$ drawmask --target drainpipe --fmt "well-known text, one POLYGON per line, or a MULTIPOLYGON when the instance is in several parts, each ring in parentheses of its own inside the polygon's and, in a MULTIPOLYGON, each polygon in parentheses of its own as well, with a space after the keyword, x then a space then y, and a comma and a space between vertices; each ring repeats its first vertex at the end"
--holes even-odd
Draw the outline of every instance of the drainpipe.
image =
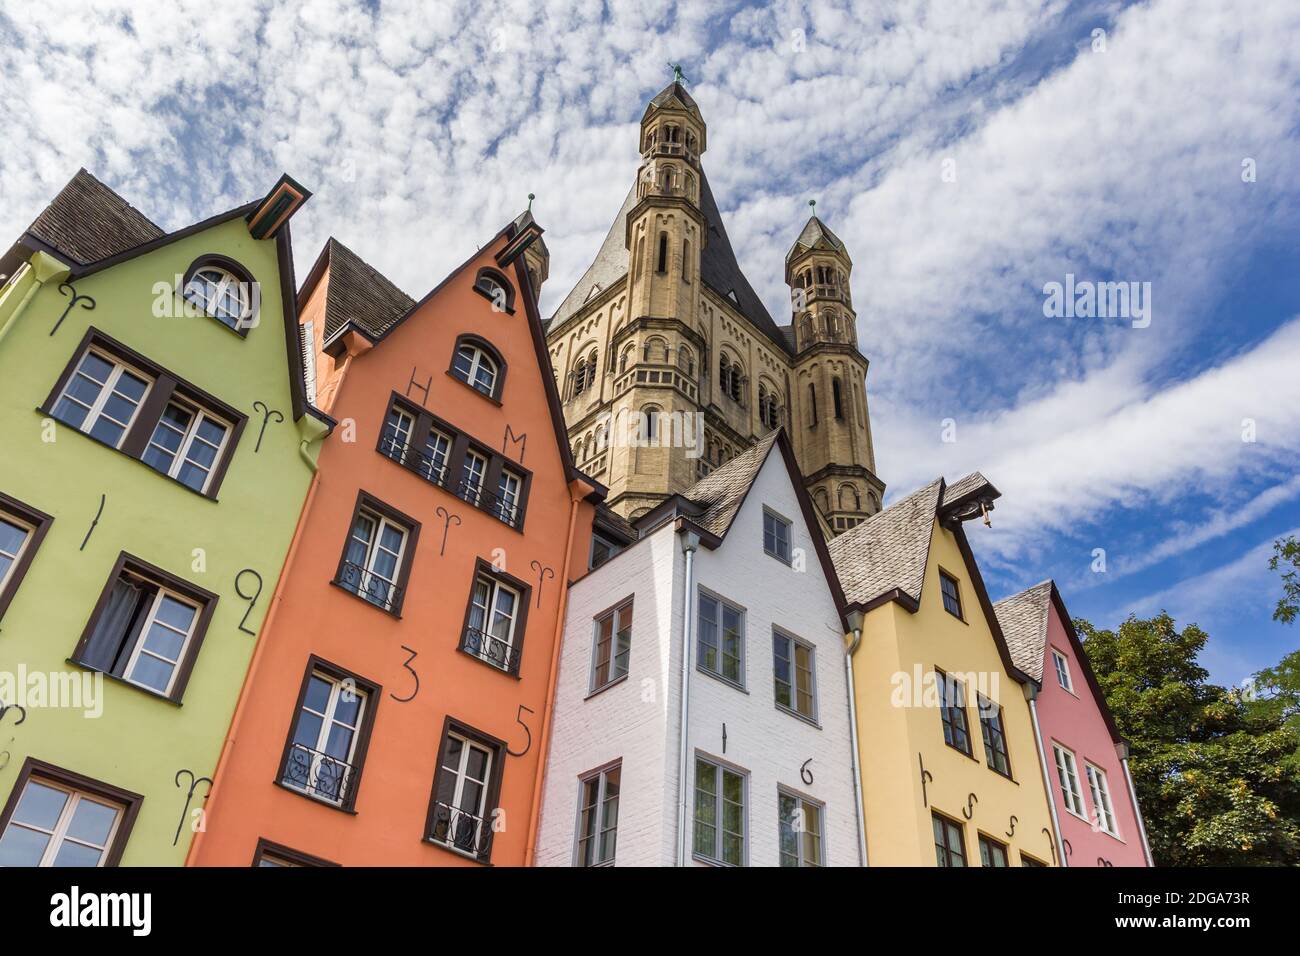
POLYGON ((864 801, 859 754, 859 742, 856 709, 853 656, 860 643, 864 616, 861 611, 854 611, 847 618, 853 634, 853 639, 845 655, 845 670, 848 690, 851 748, 851 769, 854 787, 859 860, 859 866, 868 867, 864 810, 864 801))
POLYGON ((1130 798, 1138 825, 1147 867, 1155 867, 1150 849, 1142 812, 1139 804, 1128 761, 1128 748, 1126 743, 1120 743, 1117 748, 1120 752, 1120 758, 1130 798))
POLYGON ((687 859, 686 815, 687 804, 688 733, 690 674, 693 617, 692 608, 694 568, 693 557, 699 545, 699 536, 696 532, 686 531, 681 534, 680 545, 685 557, 685 581, 682 662, 681 666, 678 799, 677 818, 678 841, 676 866, 685 866, 687 859))
POLYGON ((576 521, 580 502, 593 490, 592 486, 576 481, 570 484, 571 505, 563 571, 559 579, 561 583, 546 694, 542 714, 542 725, 539 744, 539 764, 535 777, 526 844, 524 866, 534 866, 543 791, 551 741, 551 721, 557 684, 564 631, 564 624, 576 521))
POLYGON ((1062 867, 1069 866, 1062 839, 1059 819, 1055 803, 1054 792, 1051 782, 1036 707, 1037 686, 1026 684, 1023 689, 1029 704, 1032 724, 1053 830, 1055 834, 1058 859, 1062 867))
MULTIPOLYGON (((310 512, 319 481, 319 472, 313 472, 303 506, 267 613, 259 630, 252 656, 246 670, 234 713, 219 756, 205 802, 214 806, 224 783, 225 771, 238 735, 254 679, 281 603, 284 590, 290 577, 307 518, 310 512)), ((193 835, 184 865, 189 867, 198 865, 198 857, 206 832, 206 827, 193 835)))
POLYGON ((7 320, 0 328, 0 343, 4 339, 16 324, 35 295, 46 283, 52 280, 63 281, 70 273, 69 267, 54 257, 44 252, 35 252, 28 263, 24 263, 21 268, 32 272, 34 281, 7 320))

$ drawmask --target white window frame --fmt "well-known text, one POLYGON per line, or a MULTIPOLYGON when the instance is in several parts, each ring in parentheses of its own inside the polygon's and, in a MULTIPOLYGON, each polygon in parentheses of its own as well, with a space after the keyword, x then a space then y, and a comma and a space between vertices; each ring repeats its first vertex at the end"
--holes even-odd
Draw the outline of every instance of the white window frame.
POLYGON ((499 642, 503 640, 494 633, 493 625, 497 615, 497 595, 503 591, 514 597, 512 610, 508 617, 509 624, 507 636, 504 640, 506 648, 504 658, 507 663, 503 669, 509 670, 508 661, 515 647, 515 640, 523 595, 520 590, 490 575, 480 571, 475 577, 473 589, 471 593, 471 605, 477 605, 476 598, 480 584, 488 585, 487 605, 484 611, 484 618, 481 630, 480 649, 478 653, 466 648, 467 652, 494 666, 499 666, 488 651, 487 642, 499 642))
MULTIPOLYGON (((356 536, 357 520, 364 516, 374 523, 374 529, 372 537, 366 548, 365 562, 362 566, 364 575, 378 578, 386 582, 390 587, 386 602, 376 605, 390 610, 397 602, 395 593, 401 574, 407 546, 409 541, 410 529, 388 517, 363 506, 359 510, 349 530, 348 545, 353 541, 364 542, 356 536), (375 562, 380 550, 392 555, 392 551, 381 545, 382 533, 386 525, 400 532, 402 537, 400 546, 396 556, 394 578, 390 580, 374 569, 375 562)), ((356 593, 365 599, 369 600, 366 582, 358 580, 356 593)), ((346 561, 347 546, 344 553, 346 561)))
POLYGON ((1119 839, 1119 833, 1113 805, 1110 797, 1106 771, 1085 760, 1084 764, 1094 810, 1095 824, 1100 831, 1119 839))
POLYGON ((695 796, 699 791, 699 771, 701 762, 712 769, 716 786, 714 794, 714 845, 712 854, 707 854, 695 849, 695 830, 697 819, 693 808, 691 816, 691 844, 693 857, 714 865, 728 867, 749 865, 750 837, 749 830, 750 786, 750 776, 748 771, 698 752, 694 755, 692 785, 692 808, 696 804, 695 796), (725 862, 722 858, 723 820, 723 773, 739 777, 742 785, 741 801, 741 827, 742 860, 739 864, 725 862))
POLYGON ((617 849, 618 815, 621 810, 623 786, 621 775, 622 764, 620 760, 580 775, 579 780, 577 813, 575 827, 574 867, 606 867, 615 865, 617 849), (594 781, 597 785, 596 801, 591 807, 594 824, 594 832, 588 836, 583 829, 584 812, 588 809, 585 799, 586 789, 594 781), (613 826, 609 825, 609 797, 607 792, 609 776, 614 773, 619 773, 618 792, 614 797, 615 803, 613 826), (613 833, 614 851, 607 859, 597 859, 605 833, 613 833), (593 845, 592 854, 593 862, 589 864, 583 862, 583 844, 588 841, 593 845))
POLYGON ((450 814, 468 812, 490 828, 491 822, 486 819, 486 805, 492 786, 492 778, 497 754, 491 748, 450 728, 443 739, 440 750, 439 771, 453 773, 455 782, 448 809, 449 813, 445 838, 440 840, 429 834, 429 839, 439 845, 465 856, 475 859, 479 856, 456 845, 454 835, 457 831, 450 814), (463 810, 460 806, 466 780, 468 760, 471 747, 487 755, 483 779, 473 781, 481 784, 481 793, 478 806, 472 810, 463 810), (458 765, 454 768, 443 762, 442 754, 447 750, 447 738, 455 738, 462 743, 458 765))
MULTIPOLYGON (((765 506, 763 510, 763 548, 765 553, 787 565, 792 564, 793 544, 793 523, 776 512, 765 506), (768 527, 769 520, 775 528, 783 531, 785 554, 781 554, 779 550, 772 550, 767 547, 768 527)), ((774 529, 772 536, 778 547, 781 543, 781 536, 774 529)))
POLYGON ((443 432, 433 428, 425 440, 423 454, 429 461, 421 463, 420 473, 427 479, 441 485, 445 484, 450 461, 450 456, 453 443, 451 438, 443 432), (435 467, 435 460, 441 455, 441 464, 435 467))
POLYGON ((184 286, 183 296, 186 301, 195 304, 208 316, 237 331, 250 327, 253 316, 253 308, 247 283, 228 269, 210 263, 199 267, 184 286), (231 316, 222 304, 226 293, 232 286, 240 308, 239 314, 231 316), (216 283, 210 278, 203 278, 205 273, 215 273, 218 277, 216 283), (209 297, 208 288, 215 288, 215 292, 209 297))
POLYGON ((173 397, 168 403, 168 407, 175 406, 191 414, 190 424, 182 435, 181 443, 176 452, 172 453, 162 445, 155 445, 154 436, 160 427, 178 431, 165 419, 166 407, 155 426, 146 445, 146 453, 150 447, 157 447, 163 452, 172 456, 172 463, 164 474, 178 482, 181 468, 188 463, 205 472, 205 478, 199 492, 206 493, 214 473, 218 469, 233 432, 233 424, 202 407, 173 397), (199 426, 204 419, 208 419, 223 428, 224 432, 211 464, 205 468, 197 462, 190 462, 188 457, 195 441, 210 445, 208 441, 198 435, 199 426))
POLYGON ((456 351, 453 363, 453 370, 459 372, 459 366, 462 353, 467 352, 470 364, 466 378, 461 379, 458 373, 457 378, 477 391, 489 397, 495 397, 499 371, 499 363, 480 347, 470 342, 462 342, 456 351), (478 374, 482 369, 491 375, 485 389, 479 382, 478 374))
MULTIPOLYGON (((37 866, 43 868, 52 867, 54 861, 65 842, 100 850, 100 855, 95 868, 103 867, 116 839, 126 808, 120 804, 69 785, 33 773, 24 784, 24 790, 33 783, 67 794, 69 798, 63 807, 53 829, 48 829, 11 818, 6 825, 5 832, 12 828, 17 828, 45 834, 50 838, 37 866), (82 800, 115 810, 115 817, 106 840, 102 846, 68 836, 67 831, 82 800)), ((19 804, 15 802, 15 814, 19 804)), ((20 804, 22 795, 18 799, 20 804)))
MULTIPOLYGON (((81 367, 91 354, 112 365, 113 369, 102 385, 94 403, 90 406, 80 426, 68 426, 88 435, 98 421, 109 398, 113 395, 123 373, 128 373, 145 382, 145 389, 133 409, 130 419, 125 423, 110 419, 115 424, 123 426, 123 431, 114 448, 120 448, 131 430, 155 382, 154 377, 119 359, 110 353, 95 347, 84 350, 76 361, 68 380, 52 407, 56 408, 65 400, 85 408, 83 400, 69 395, 77 375, 82 375, 81 367)), ((83 376, 91 381, 96 381, 88 376, 83 376)))
POLYGON ((1057 780, 1066 810, 1072 814, 1086 821, 1087 817, 1077 767, 1077 762, 1074 752, 1053 741, 1054 761, 1057 774, 1057 780))
POLYGON ((0 510, 0 521, 19 529, 24 535, 15 553, 11 553, 0 549, 0 554, 12 561, 9 566, 0 577, 0 594, 6 588, 12 579, 14 573, 29 548, 35 536, 35 527, 29 522, 7 511, 0 510))
POLYGON ((513 527, 518 519, 519 506, 522 499, 523 477, 514 472, 503 468, 500 474, 497 492, 497 499, 498 517, 513 527))
POLYGON ((407 453, 411 446, 411 440, 416 421, 413 415, 399 407, 390 407, 383 426, 383 433, 389 435, 387 454, 398 461, 404 461, 407 453))
POLYGON ((285 786, 325 803, 336 806, 345 805, 355 783, 355 757, 369 702, 367 692, 353 684, 320 670, 313 670, 306 681, 309 688, 312 677, 330 683, 330 693, 323 713, 308 707, 305 692, 301 703, 295 712, 290 734, 289 754, 291 762, 294 750, 302 745, 293 741, 301 715, 306 711, 321 718, 321 726, 312 752, 306 781, 301 788, 285 778, 287 767, 282 769, 281 778, 285 786), (340 784, 337 800, 321 792, 311 782, 318 779, 317 768, 324 760, 340 760, 349 768, 354 776, 340 784), (352 731, 346 758, 328 756, 324 749, 328 741, 330 732, 336 723, 352 731), (345 693, 359 701, 354 725, 349 725, 336 719, 339 701, 345 693))
POLYGON ((174 591, 142 578, 149 586, 157 588, 157 592, 136 638, 123 674, 124 680, 149 692, 169 696, 188 653, 204 609, 200 604, 174 591), (171 672, 166 687, 160 690, 134 678, 133 673, 142 654, 171 665, 171 672), (144 645, 151 629, 155 624, 171 632, 182 635, 182 643, 176 659, 171 660, 156 652, 145 649, 144 645), (192 609, 193 615, 188 630, 184 632, 157 618, 165 597, 192 609))
POLYGON ((632 616, 634 598, 630 597, 594 618, 591 662, 588 693, 592 694, 626 677, 630 671, 631 632, 634 618, 632 616), (628 652, 627 668, 620 674, 615 673, 616 668, 615 663, 619 655, 618 647, 619 637, 618 621, 624 610, 629 613, 627 642, 628 652), (597 673, 600 663, 599 651, 602 623, 608 619, 611 626, 608 663, 608 676, 605 681, 597 683, 597 673))
POLYGON ((779 627, 773 626, 773 683, 774 701, 778 709, 817 724, 819 712, 816 673, 816 649, 814 645, 779 627), (789 664, 791 671, 791 679, 789 683, 792 703, 788 706, 783 704, 777 698, 776 653, 775 640, 783 640, 787 643, 789 664), (807 650, 809 657, 808 679, 809 683, 808 693, 811 699, 811 712, 806 714, 799 710, 798 705, 799 688, 798 683, 799 670, 796 651, 800 648, 807 650))
POLYGON ((1069 659, 1061 652, 1053 647, 1051 652, 1058 682, 1061 688, 1074 695, 1072 675, 1069 665, 1069 659))
POLYGON ((813 800, 788 787, 778 785, 778 866, 785 866, 780 844, 782 821, 780 809, 782 798, 795 801, 795 809, 807 819, 806 807, 816 810, 818 826, 815 832, 818 857, 817 861, 809 861, 806 856, 806 849, 804 835, 806 829, 792 829, 796 837, 796 867, 826 867, 826 806, 819 801, 813 800))
POLYGON ((466 453, 462 467, 461 486, 462 493, 461 497, 477 508, 480 504, 489 463, 486 457, 470 449, 466 453), (477 470, 469 468, 470 462, 476 462, 479 466, 477 470), (471 486, 468 479, 471 475, 476 479, 475 483, 471 486))

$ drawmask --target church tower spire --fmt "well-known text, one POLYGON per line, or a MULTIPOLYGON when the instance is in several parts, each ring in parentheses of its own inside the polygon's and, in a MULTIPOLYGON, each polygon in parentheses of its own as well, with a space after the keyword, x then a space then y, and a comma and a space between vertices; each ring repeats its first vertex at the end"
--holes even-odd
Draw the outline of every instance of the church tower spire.
POLYGON ((791 422, 797 454, 811 495, 835 533, 849 529, 880 509, 884 485, 876 476, 865 383, 868 362, 858 349, 856 320, 849 280, 853 264, 845 245, 814 211, 786 256, 785 281, 791 290, 792 320, 795 348, 793 409, 800 419, 791 422))

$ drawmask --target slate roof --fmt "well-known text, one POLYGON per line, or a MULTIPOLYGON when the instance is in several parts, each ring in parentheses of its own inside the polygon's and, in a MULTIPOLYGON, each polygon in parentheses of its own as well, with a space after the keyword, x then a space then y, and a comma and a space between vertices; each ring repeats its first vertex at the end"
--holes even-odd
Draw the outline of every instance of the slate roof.
POLYGON ((943 479, 935 480, 830 541, 829 550, 848 602, 866 604, 896 588, 919 603, 928 555, 932 525, 940 505, 943 479))
POLYGON ((164 231, 82 167, 28 227, 27 233, 55 249, 78 265, 88 265, 164 236, 164 231))
POLYGON ((726 534, 753 482, 776 442, 780 430, 773 430, 748 449, 717 469, 682 493, 682 497, 707 508, 693 522, 704 531, 720 538, 726 534))
POLYGON ((653 109, 665 106, 675 97, 689 110, 699 113, 699 108, 697 103, 680 83, 674 81, 667 86, 654 97, 647 106, 646 114, 653 109))
POLYGON ((1017 668, 1036 681, 1042 682, 1053 582, 1049 579, 994 604, 994 611, 1006 639, 1009 651, 1017 668))
POLYGON ((835 249, 842 253, 847 253, 844 243, 814 214, 808 221, 786 256, 787 261, 804 251, 812 248, 820 241, 824 240, 835 249))
POLYGON ((993 496, 997 498, 998 494, 989 481, 978 470, 959 479, 951 485, 947 485, 944 490, 942 507, 947 507, 960 501, 965 498, 980 491, 986 487, 993 496))
POLYGON ((350 320, 369 335, 376 338, 393 325, 415 305, 415 301, 375 269, 332 236, 327 243, 329 278, 325 308, 325 340, 329 339, 350 320))
MULTIPOLYGON (((707 236, 701 259, 701 280, 717 294, 728 301, 760 332, 785 352, 792 353, 792 344, 772 318, 742 272, 729 241, 721 215, 707 178, 701 168, 701 209, 706 222, 707 236)), ((626 219, 637 201, 635 183, 628 193, 592 264, 562 302, 548 323, 548 327, 561 324, 579 310, 592 296, 594 288, 601 292, 627 275, 630 257, 626 245, 626 219)))

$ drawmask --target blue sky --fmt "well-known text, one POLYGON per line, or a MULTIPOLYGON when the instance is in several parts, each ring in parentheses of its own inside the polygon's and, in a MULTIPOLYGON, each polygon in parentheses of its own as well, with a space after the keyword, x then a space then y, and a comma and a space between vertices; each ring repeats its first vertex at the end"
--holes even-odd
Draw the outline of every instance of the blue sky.
POLYGON ((333 234, 417 296, 523 207, 531 190, 553 256, 543 311, 555 305, 588 264, 635 174, 636 124, 646 100, 669 80, 668 62, 682 62, 710 129, 704 162, 742 266, 772 312, 784 321, 783 257, 806 216, 808 198, 849 246, 880 472, 894 498, 937 475, 980 469, 1003 491, 992 529, 970 529, 994 598, 1054 576, 1072 612, 1102 626, 1163 609, 1212 633, 1205 660, 1217 681, 1236 682, 1300 645, 1300 632, 1270 622, 1278 581, 1265 566, 1272 539, 1300 528, 1300 66, 1300 10, 1293 0, 1260 0, 1245 15, 1212 0, 1150 0, 1144 4, 994 0, 753 6, 717 0, 470 3, 226 0, 217 26, 208 3, 46 2, 40 18, 0 16, 0 95, 9 136, 0 157, 0 231, 15 237, 79 166, 86 166, 168 229, 261 195, 284 169, 317 193, 294 225, 300 276, 333 234), (1152 323, 1044 316, 1043 286, 1070 273, 1080 280, 1151 283, 1152 323), (1091 571, 1095 549, 1105 549, 1106 573, 1091 571), (955 422, 956 442, 942 441, 944 419, 955 422), (1249 418, 1257 440, 1241 440, 1249 418))

